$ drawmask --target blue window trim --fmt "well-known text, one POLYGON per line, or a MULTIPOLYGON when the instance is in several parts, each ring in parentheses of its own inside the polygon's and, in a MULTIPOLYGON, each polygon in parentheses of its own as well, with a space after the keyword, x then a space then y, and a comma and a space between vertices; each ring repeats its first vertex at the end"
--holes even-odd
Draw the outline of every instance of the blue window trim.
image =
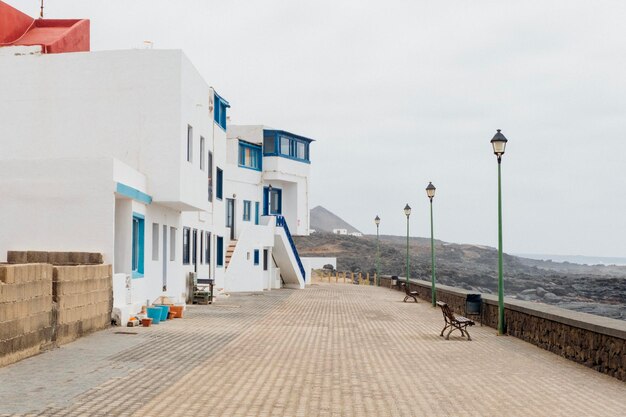
POLYGON ((243 203, 243 221, 250 221, 251 219, 251 201, 247 200, 244 200, 243 203))
POLYGON ((145 242, 145 216, 141 214, 133 212, 132 239, 132 245, 131 252, 132 250, 131 269, 134 266, 136 257, 137 268, 132 270, 132 278, 142 278, 144 275, 144 264, 145 242), (137 231, 138 235, 134 237, 135 229, 134 224, 137 220, 137 231), (137 251, 135 254, 135 242, 137 246, 137 251))
POLYGON ((258 249, 255 249, 254 252, 254 264, 255 266, 259 265, 260 254, 258 249))
POLYGON ((127 185, 118 182, 116 185, 116 192, 121 195, 125 196, 139 202, 149 205, 152 203, 152 198, 151 196, 136 189, 127 185))
POLYGON ((268 215, 278 215, 282 214, 282 189, 274 187, 272 188, 272 192, 276 192, 279 196, 278 205, 278 211, 272 211, 270 205, 269 206, 270 201, 269 196, 269 187, 264 187, 263 192, 263 215, 267 216, 268 215))
POLYGON ((214 90, 214 120, 217 125, 225 131, 226 131, 227 127, 226 120, 227 122, 227 108, 230 108, 230 104, 216 92, 214 90))
POLYGON ((260 204, 257 200, 257 202, 255 202, 255 225, 259 225, 260 221, 260 204))
POLYGON ((238 165, 239 167, 253 170, 258 171, 262 171, 262 145, 254 144, 240 140, 239 139, 238 158, 238 165), (244 153, 245 149, 250 149, 252 153, 252 157, 255 160, 257 167, 253 167, 245 164, 245 158, 243 158, 244 153))
POLYGON ((223 170, 218 167, 216 169, 216 199, 221 200, 223 199, 223 170))
POLYGON ((223 267, 224 263, 224 258, 223 237, 219 236, 216 236, 216 267, 223 267))
POLYGON ((266 152, 264 149, 263 156, 276 156, 301 162, 310 164, 310 143, 315 140, 287 132, 282 130, 264 130, 264 142, 266 137, 273 137, 274 141, 274 152, 266 152), (289 155, 283 154, 280 152, 281 136, 290 140, 290 151, 289 155), (297 144, 302 142, 305 146, 305 158, 301 158, 297 157, 297 144))

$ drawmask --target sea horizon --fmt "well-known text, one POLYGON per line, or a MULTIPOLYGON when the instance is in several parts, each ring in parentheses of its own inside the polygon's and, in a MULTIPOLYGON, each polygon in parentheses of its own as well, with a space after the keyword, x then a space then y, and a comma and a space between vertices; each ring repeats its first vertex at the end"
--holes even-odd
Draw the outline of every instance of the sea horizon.
POLYGON ((626 266, 626 257, 604 257, 581 255, 566 255, 544 254, 516 253, 513 255, 526 258, 546 261, 551 260, 555 262, 567 262, 582 265, 609 265, 626 266))

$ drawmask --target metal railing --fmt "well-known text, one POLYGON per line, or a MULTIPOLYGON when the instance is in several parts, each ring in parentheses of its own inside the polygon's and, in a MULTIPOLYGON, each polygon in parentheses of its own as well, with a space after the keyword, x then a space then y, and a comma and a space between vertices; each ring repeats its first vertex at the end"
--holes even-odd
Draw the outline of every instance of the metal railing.
POLYGON ((303 281, 306 281, 306 276, 305 271, 293 239, 286 221, 283 215, 275 215, 276 219, 276 226, 282 227, 284 229, 293 252, 297 262, 298 266, 303 278, 303 281))

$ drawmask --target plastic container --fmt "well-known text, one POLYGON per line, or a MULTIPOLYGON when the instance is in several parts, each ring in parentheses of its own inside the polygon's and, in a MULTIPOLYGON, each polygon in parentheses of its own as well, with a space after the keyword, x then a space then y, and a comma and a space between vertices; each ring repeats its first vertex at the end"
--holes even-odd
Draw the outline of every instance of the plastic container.
POLYGON ((157 307, 161 309, 161 318, 160 316, 161 321, 166 321, 168 318, 169 310, 169 306, 167 305, 155 305, 155 307, 157 307))
POLYGON ((162 312, 163 310, 159 307, 148 307, 147 310, 148 317, 152 319, 152 324, 159 324, 161 320, 162 312))
POLYGON ((172 305, 171 307, 170 305, 170 311, 174 313, 175 313, 175 318, 183 318, 183 306, 172 305))
POLYGON ((140 320, 142 321, 141 322, 143 327, 150 327, 152 323, 153 319, 151 318, 144 318, 140 320))

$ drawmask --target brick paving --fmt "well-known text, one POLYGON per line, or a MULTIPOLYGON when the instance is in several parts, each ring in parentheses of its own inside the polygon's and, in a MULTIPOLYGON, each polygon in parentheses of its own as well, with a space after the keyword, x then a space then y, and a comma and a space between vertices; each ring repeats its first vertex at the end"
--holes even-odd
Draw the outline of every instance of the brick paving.
POLYGON ((318 283, 304 290, 280 290, 257 294, 235 294, 211 306, 190 306, 187 317, 148 328, 118 328, 102 331, 55 350, 0 369, 0 415, 57 416, 347 416, 605 416, 626 416, 626 384, 616 380, 511 337, 497 337, 493 328, 474 326, 471 330, 473 341, 469 342, 453 334, 448 342, 439 336, 442 325, 441 313, 426 303, 402 303, 403 294, 388 289, 362 286, 318 283))

